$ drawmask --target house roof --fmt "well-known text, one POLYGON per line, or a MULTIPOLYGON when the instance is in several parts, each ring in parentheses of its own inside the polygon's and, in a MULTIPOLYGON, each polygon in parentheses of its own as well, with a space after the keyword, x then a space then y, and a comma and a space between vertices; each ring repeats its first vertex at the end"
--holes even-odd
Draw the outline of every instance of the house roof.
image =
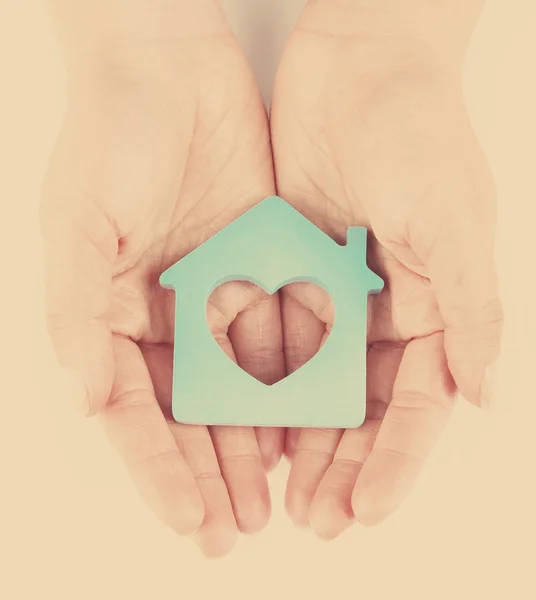
POLYGON ((362 227, 351 227, 348 231, 347 246, 341 246, 279 196, 272 196, 259 203, 166 270, 159 279, 164 287, 175 286, 180 278, 187 277, 190 285, 195 281, 207 278, 216 278, 229 268, 237 269, 245 273, 237 272, 233 275, 260 275, 268 288, 294 273, 308 273, 313 278, 317 273, 309 271, 326 272, 335 267, 353 273, 364 269, 373 289, 383 286, 383 282, 366 267, 367 230, 362 227))
POLYGON ((314 245, 316 249, 320 244, 325 252, 341 246, 338 244, 284 200, 277 196, 272 196, 263 200, 181 259, 169 268, 162 274, 161 282, 165 284, 171 275, 177 275, 180 271, 196 268, 199 261, 203 262, 217 255, 223 250, 229 252, 230 246, 239 252, 251 250, 251 245, 263 246, 266 251, 274 243, 288 245, 290 250, 305 246, 314 245))

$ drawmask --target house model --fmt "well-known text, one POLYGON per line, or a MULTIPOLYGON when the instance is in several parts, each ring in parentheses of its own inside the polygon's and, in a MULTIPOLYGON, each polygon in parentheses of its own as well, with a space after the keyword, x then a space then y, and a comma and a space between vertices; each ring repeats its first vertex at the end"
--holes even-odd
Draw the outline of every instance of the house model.
POLYGON ((163 287, 174 290, 176 306, 172 403, 173 416, 176 421, 188 424, 342 428, 358 427, 364 422, 366 411, 366 347, 368 294, 381 292, 383 281, 368 268, 366 262, 367 229, 353 226, 348 230, 346 246, 339 245, 282 199, 274 196, 262 201, 165 271, 159 280, 163 287), (323 287, 334 301, 335 319, 333 329, 321 350, 299 370, 273 385, 265 385, 245 372, 220 349, 213 337, 206 320, 206 306, 210 295, 221 283, 247 279, 271 293, 292 282, 307 281, 323 287))

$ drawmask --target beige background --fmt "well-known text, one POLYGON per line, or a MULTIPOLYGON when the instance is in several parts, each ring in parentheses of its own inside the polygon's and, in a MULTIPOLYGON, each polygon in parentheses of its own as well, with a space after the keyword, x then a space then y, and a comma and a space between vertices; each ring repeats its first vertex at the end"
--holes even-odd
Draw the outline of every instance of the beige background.
MULTIPOLYGON (((536 181, 536 84, 533 76, 536 53, 536 2, 490 0, 477 30, 467 64, 466 89, 473 121, 494 169, 500 196, 499 264, 507 318, 503 356, 499 364, 494 392, 497 403, 495 417, 487 418, 461 403, 414 496, 394 518, 374 530, 354 529, 329 545, 291 527, 281 508, 286 465, 273 475, 274 516, 268 529, 259 536, 243 539, 229 559, 207 563, 188 541, 177 539, 155 521, 138 499, 95 422, 78 421, 70 411, 68 392, 63 388, 43 329, 39 242, 35 212, 41 176, 62 114, 62 66, 38 3, 30 0, 0 0, 0 228, 1 294, 0 367, 2 390, 0 423, 0 597, 7 600, 53 598, 58 600, 176 598, 306 598, 314 600, 334 595, 375 599, 511 598, 521 600, 536 598, 536 586, 533 576, 536 553, 535 485, 536 437, 534 389, 536 319, 533 312, 536 181)), ((303 2, 226 0, 226 6, 261 79, 263 94, 268 98, 275 61, 303 2)))

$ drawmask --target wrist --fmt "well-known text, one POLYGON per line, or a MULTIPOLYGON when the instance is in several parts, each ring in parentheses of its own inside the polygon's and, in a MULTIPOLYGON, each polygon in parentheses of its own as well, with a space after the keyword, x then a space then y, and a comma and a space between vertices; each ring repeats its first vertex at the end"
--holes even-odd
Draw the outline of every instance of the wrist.
POLYGON ((325 37, 350 41, 353 47, 362 46, 364 54, 369 50, 377 60, 384 63, 413 60, 424 63, 441 65, 447 68, 457 68, 461 66, 477 20, 485 0, 397 0, 388 0, 378 3, 367 0, 308 0, 298 24, 299 30, 325 37))
POLYGON ((135 63, 145 51, 151 54, 172 54, 189 42, 198 39, 218 37, 229 33, 228 25, 218 0, 128 0, 98 0, 79 4, 73 10, 71 0, 47 0, 52 23, 66 54, 71 62, 92 60, 122 64, 135 63))
POLYGON ((147 97, 155 98, 183 96, 186 89, 194 87, 198 79, 197 71, 206 63, 203 53, 232 33, 218 0, 96 0, 80 3, 73 10, 71 0, 49 0, 51 22, 55 27, 64 56, 69 94, 81 95, 83 89, 92 93, 113 94, 128 98, 147 97))

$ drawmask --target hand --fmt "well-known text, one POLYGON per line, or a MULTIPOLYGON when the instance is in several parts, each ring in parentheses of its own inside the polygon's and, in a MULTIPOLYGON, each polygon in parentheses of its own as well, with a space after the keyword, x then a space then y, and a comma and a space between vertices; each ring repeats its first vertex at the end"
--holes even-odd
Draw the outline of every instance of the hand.
MULTIPOLYGON (((61 363, 72 368, 83 378, 87 413, 100 413, 106 430, 128 468, 140 492, 160 518, 180 534, 193 534, 206 555, 222 555, 232 548, 238 532, 256 532, 266 524, 271 508, 265 469, 273 468, 283 452, 284 430, 188 426, 175 424, 170 411, 174 311, 174 295, 159 286, 159 276, 164 270, 274 190, 273 173, 266 112, 244 58, 220 13, 203 8, 199 4, 195 33, 143 37, 133 32, 81 48, 65 43, 69 57, 67 111, 46 179, 42 215, 50 329, 61 363)), ((270 297, 254 285, 230 282, 214 292, 207 307, 208 323, 221 348, 251 374, 268 384, 284 376, 278 296, 270 297)), ((153 4, 140 1, 129 6, 128 15, 154 15, 153 4)), ((114 13, 109 3, 92 3, 91 10, 101 5, 103 17, 114 13)), ((189 6, 184 18, 194 12, 189 6)))
MULTIPOLYGON (((483 406, 488 401, 485 372, 498 355, 502 318, 492 257, 495 202, 491 178, 469 122, 463 103, 458 52, 447 62, 447 51, 437 56, 395 35, 376 40, 348 33, 348 12, 337 30, 334 18, 312 19, 317 3, 311 3, 284 54, 274 89, 271 123, 278 193, 337 241, 343 244, 348 226, 359 225, 370 228, 369 266, 386 281, 384 292, 370 298, 367 407, 367 422, 357 430, 289 430, 286 453, 293 459, 286 494, 287 510, 296 524, 312 527, 321 537, 334 538, 355 520, 368 525, 378 523, 398 507, 410 491, 426 457, 446 423, 454 403, 456 388, 472 403, 483 406)), ((281 299, 288 372, 293 371, 315 354, 333 324, 334 312, 324 293, 308 284, 295 284, 282 290, 281 299)))

